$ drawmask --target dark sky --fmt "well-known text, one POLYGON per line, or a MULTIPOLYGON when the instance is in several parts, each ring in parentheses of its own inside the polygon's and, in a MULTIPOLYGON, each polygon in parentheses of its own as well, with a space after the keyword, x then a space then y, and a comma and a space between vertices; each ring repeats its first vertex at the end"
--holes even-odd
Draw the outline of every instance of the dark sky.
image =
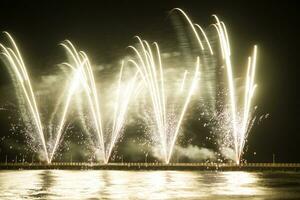
MULTIPOLYGON (((60 61, 62 52, 57 45, 60 41, 68 38, 77 43, 93 57, 98 62, 109 62, 125 54, 125 47, 132 43, 132 37, 138 34, 149 40, 163 40, 159 36, 166 37, 161 29, 168 23, 167 16, 169 11, 175 7, 179 7, 186 11, 195 21, 205 26, 212 22, 211 15, 216 14, 222 18, 229 28, 232 45, 232 51, 238 62, 243 62, 248 55, 253 45, 258 43, 259 49, 259 55, 257 75, 257 82, 259 86, 256 101, 260 113, 269 113, 270 117, 254 127, 249 137, 248 148, 245 156, 249 160, 253 159, 253 151, 257 152, 257 161, 271 161, 274 152, 279 162, 300 162, 299 146, 300 142, 299 117, 299 71, 299 35, 297 28, 299 23, 296 4, 286 1, 280 4, 273 1, 185 1, 87 1, 48 1, 48 3, 42 3, 38 1, 11 1, 1 0, 0 5, 0 30, 10 32, 16 39, 23 50, 23 54, 32 74, 38 75, 51 71, 51 67, 60 61)), ((1 69, 0 81, 1 87, 10 83, 5 70, 1 69)), ((1 125, 1 135, 7 134, 9 125, 1 125)))

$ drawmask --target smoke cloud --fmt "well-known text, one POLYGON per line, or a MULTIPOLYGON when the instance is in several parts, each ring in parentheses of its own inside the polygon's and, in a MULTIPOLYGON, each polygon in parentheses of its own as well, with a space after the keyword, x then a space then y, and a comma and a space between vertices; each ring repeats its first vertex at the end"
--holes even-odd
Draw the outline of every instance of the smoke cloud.
POLYGON ((225 159, 234 160, 235 160, 235 153, 233 149, 228 147, 222 147, 220 151, 222 155, 225 159))
POLYGON ((186 148, 177 146, 177 150, 180 156, 182 156, 186 157, 191 160, 196 161, 201 161, 208 160, 213 161, 211 160, 216 160, 216 157, 214 151, 210 149, 204 148, 200 148, 197 146, 192 145, 188 145, 186 148))

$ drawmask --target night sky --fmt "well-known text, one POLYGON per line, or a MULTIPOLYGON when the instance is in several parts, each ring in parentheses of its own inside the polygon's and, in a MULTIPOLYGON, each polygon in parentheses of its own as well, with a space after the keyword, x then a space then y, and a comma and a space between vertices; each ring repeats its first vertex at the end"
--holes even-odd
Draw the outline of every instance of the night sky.
MULTIPOLYGON (((296 4, 286 1, 282 3, 277 3, 270 1, 214 1, 101 1, 81 1, 77 3, 73 1, 52 1, 48 3, 43 3, 36 1, 11 1, 1 0, 0 5, 0 31, 8 31, 14 36, 22 50, 23 55, 29 68, 30 73, 36 80, 40 76, 51 72, 55 65, 63 61, 64 55, 62 51, 57 44, 67 38, 72 40, 88 53, 95 62, 109 63, 127 54, 126 47, 132 43, 133 36, 137 34, 149 40, 155 40, 163 43, 163 38, 168 36, 164 28, 169 24, 168 13, 173 7, 179 7, 186 11, 194 21, 204 26, 208 26, 212 21, 211 14, 217 14, 225 22, 229 30, 232 48, 232 53, 236 63, 243 64, 255 43, 259 46, 256 81, 259 86, 255 100, 260 114, 269 114, 268 118, 261 123, 254 126, 249 136, 245 156, 249 161, 260 162, 272 162, 272 153, 275 153, 277 162, 300 162, 299 146, 300 142, 299 117, 299 67, 299 34, 296 29, 299 23, 296 4), (253 152, 257 153, 254 158, 253 152)), ((11 84, 9 76, 2 62, 0 68, 1 107, 8 104, 7 94, 12 92, 7 90, 11 84)), ((9 135, 10 122, 6 111, 0 111, 0 136, 9 135)), ((14 152, 9 150, 2 140, 1 142, 0 160, 3 161, 5 153, 13 156, 14 152)))

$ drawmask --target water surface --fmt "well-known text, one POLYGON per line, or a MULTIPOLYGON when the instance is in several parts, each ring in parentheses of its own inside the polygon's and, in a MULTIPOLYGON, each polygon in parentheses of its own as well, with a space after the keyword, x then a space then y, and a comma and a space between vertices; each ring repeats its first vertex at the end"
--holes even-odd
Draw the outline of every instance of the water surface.
POLYGON ((255 200, 264 199, 300 199, 300 173, 292 172, 262 172, 258 173, 252 172, 213 172, 203 171, 199 172, 193 171, 137 171, 89 170, 85 171, 73 170, 29 170, 11 171, 2 170, 0 173, 0 199, 104 199, 206 199, 231 199, 251 199, 255 200))

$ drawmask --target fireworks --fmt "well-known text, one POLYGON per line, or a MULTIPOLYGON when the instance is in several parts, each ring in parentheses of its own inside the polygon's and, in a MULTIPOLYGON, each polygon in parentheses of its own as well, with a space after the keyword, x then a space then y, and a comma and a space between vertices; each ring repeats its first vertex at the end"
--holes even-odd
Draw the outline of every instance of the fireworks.
POLYGON ((26 105, 30 112, 33 119, 33 122, 38 133, 45 155, 47 162, 49 162, 46 144, 42 125, 39 112, 31 83, 31 81, 19 50, 15 42, 9 33, 5 32, 4 33, 8 38, 13 48, 7 47, 1 44, 0 43, 1 53, 5 58, 7 62, 8 60, 8 65, 9 71, 14 80, 16 81, 15 84, 17 86, 17 90, 20 91, 19 95, 23 95, 18 98, 25 98, 26 105))
MULTIPOLYGON (((144 82, 145 83, 150 95, 157 131, 161 142, 161 146, 163 150, 164 162, 169 163, 171 158, 174 147, 179 131, 183 118, 187 110, 188 105, 190 101, 192 94, 197 82, 199 74, 199 57, 197 58, 196 67, 194 74, 195 74, 190 87, 188 93, 184 98, 183 105, 180 112, 176 123, 172 122, 168 122, 169 118, 167 117, 169 116, 166 104, 168 103, 165 91, 165 80, 163 68, 159 48, 157 43, 152 43, 154 44, 157 61, 155 59, 154 54, 150 46, 147 41, 143 41, 138 37, 137 37, 142 50, 139 52, 136 47, 130 46, 136 54, 138 59, 138 63, 133 60, 130 60, 138 69, 140 75, 141 75, 144 82), (169 124, 175 124, 175 127, 169 126, 169 124)), ((182 92, 187 74, 185 71, 184 76, 180 90, 181 90, 182 92)))
POLYGON ((59 128, 58 134, 51 156, 50 161, 51 161, 56 150, 61 136, 66 116, 67 111, 72 97, 77 87, 81 85, 83 88, 88 101, 88 109, 92 117, 93 125, 95 128, 99 143, 98 148, 102 150, 102 154, 104 163, 108 163, 110 157, 114 146, 121 133, 122 129, 124 125, 126 115, 131 96, 135 92, 138 81, 137 76, 137 72, 134 76, 130 82, 121 88, 123 67, 124 67, 124 61, 122 64, 118 81, 118 85, 117 90, 113 111, 114 112, 113 119, 112 127, 109 133, 105 133, 103 126, 101 111, 100 109, 101 105, 100 100, 98 96, 98 90, 96 86, 96 83, 91 64, 88 57, 86 53, 82 51, 77 51, 74 46, 71 42, 68 40, 61 44, 66 50, 71 59, 71 63, 75 63, 75 66, 69 63, 62 63, 74 70, 74 77, 67 97, 66 104, 61 121, 59 128), (109 137, 105 137, 106 134, 109 134, 109 137))
MULTIPOLYGON (((229 94, 230 115, 231 126, 223 125, 226 123, 218 123, 225 127, 220 128, 226 133, 232 134, 234 150, 235 154, 235 162, 239 164, 243 151, 247 134, 250 130, 251 126, 252 114, 251 105, 252 107, 252 100, 256 86, 254 82, 255 77, 255 73, 257 52, 257 47, 255 44, 252 57, 248 58, 247 74, 246 75, 245 85, 244 104, 241 106, 238 105, 236 94, 236 87, 234 83, 234 77, 231 59, 231 51, 230 47, 229 38, 224 22, 220 21, 216 15, 212 15, 215 19, 216 23, 212 25, 217 32, 218 37, 221 50, 222 57, 222 61, 226 69, 227 80, 228 84, 229 94), (231 129, 229 131, 223 129, 227 129, 231 129), (242 112, 244 114, 239 114, 242 112)), ((177 11, 182 14, 190 26, 199 44, 200 49, 203 50, 204 48, 203 42, 201 42, 199 34, 196 29, 197 27, 200 32, 204 38, 209 49, 211 55, 214 55, 214 53, 209 41, 209 40, 204 31, 198 24, 193 24, 193 23, 184 11, 178 8, 176 8, 171 11, 177 11)))
POLYGON ((256 86, 254 82, 255 74, 256 60, 257 52, 257 48, 258 47, 254 46, 253 56, 248 58, 248 64, 246 77, 245 88, 244 104, 241 109, 243 113, 242 117, 238 117, 239 113, 238 106, 236 98, 236 88, 234 84, 234 78, 231 59, 231 53, 229 39, 226 28, 225 24, 223 22, 219 21, 218 17, 214 15, 217 23, 213 25, 217 31, 222 53, 222 57, 226 67, 228 84, 229 88, 230 105, 232 126, 232 132, 234 140, 235 160, 237 164, 239 164, 243 150, 246 138, 246 135, 249 130, 249 126, 251 119, 251 111, 252 99, 256 86))
POLYGON ((183 122, 193 96, 201 97, 203 90, 213 90, 209 83, 205 83, 201 91, 197 90, 200 80, 206 69, 210 67, 203 55, 209 56, 215 59, 221 52, 221 65, 225 67, 228 93, 228 97, 222 104, 229 105, 229 109, 224 109, 227 117, 225 121, 229 121, 230 125, 220 122, 223 132, 232 136, 231 145, 235 154, 235 161, 238 165, 242 156, 247 136, 251 128, 253 116, 253 98, 256 86, 255 81, 255 76, 257 53, 257 46, 254 46, 253 54, 248 59, 247 69, 244 86, 243 103, 237 100, 241 99, 237 93, 237 88, 231 58, 231 52, 228 33, 225 25, 217 16, 213 15, 215 22, 210 28, 214 29, 218 39, 218 45, 211 45, 210 35, 198 24, 194 23, 183 10, 176 8, 170 12, 178 12, 186 22, 199 48, 198 55, 191 55, 195 64, 195 69, 191 70, 187 67, 178 73, 178 80, 170 80, 164 66, 159 46, 155 41, 152 45, 137 36, 138 45, 128 46, 134 52, 134 56, 122 62, 115 89, 111 98, 107 100, 113 106, 103 109, 106 105, 105 98, 100 98, 101 88, 97 82, 98 78, 86 53, 82 51, 78 51, 72 43, 67 40, 61 43, 68 56, 68 62, 62 63, 70 70, 69 76, 70 80, 61 111, 53 144, 46 143, 45 132, 41 119, 40 114, 31 81, 19 50, 12 37, 5 32, 12 47, 0 44, 2 58, 7 66, 14 82, 18 97, 25 103, 25 114, 29 115, 47 162, 51 162, 54 158, 58 148, 62 142, 62 137, 66 127, 73 100, 79 97, 83 103, 79 104, 81 109, 77 108, 78 115, 84 124, 86 120, 82 112, 87 112, 88 124, 92 129, 85 131, 97 138, 97 149, 101 151, 103 163, 108 163, 114 148, 124 129, 130 103, 134 97, 139 96, 142 87, 146 88, 143 94, 149 97, 147 102, 150 106, 154 125, 152 132, 157 137, 164 163, 170 163, 178 136, 182 131, 183 122), (124 68, 132 65, 137 69, 126 82, 124 79, 124 68), (104 111, 111 113, 109 120, 103 115, 104 111), (177 93, 176 97, 171 93, 177 93), (178 86, 174 87, 178 81, 178 86))

